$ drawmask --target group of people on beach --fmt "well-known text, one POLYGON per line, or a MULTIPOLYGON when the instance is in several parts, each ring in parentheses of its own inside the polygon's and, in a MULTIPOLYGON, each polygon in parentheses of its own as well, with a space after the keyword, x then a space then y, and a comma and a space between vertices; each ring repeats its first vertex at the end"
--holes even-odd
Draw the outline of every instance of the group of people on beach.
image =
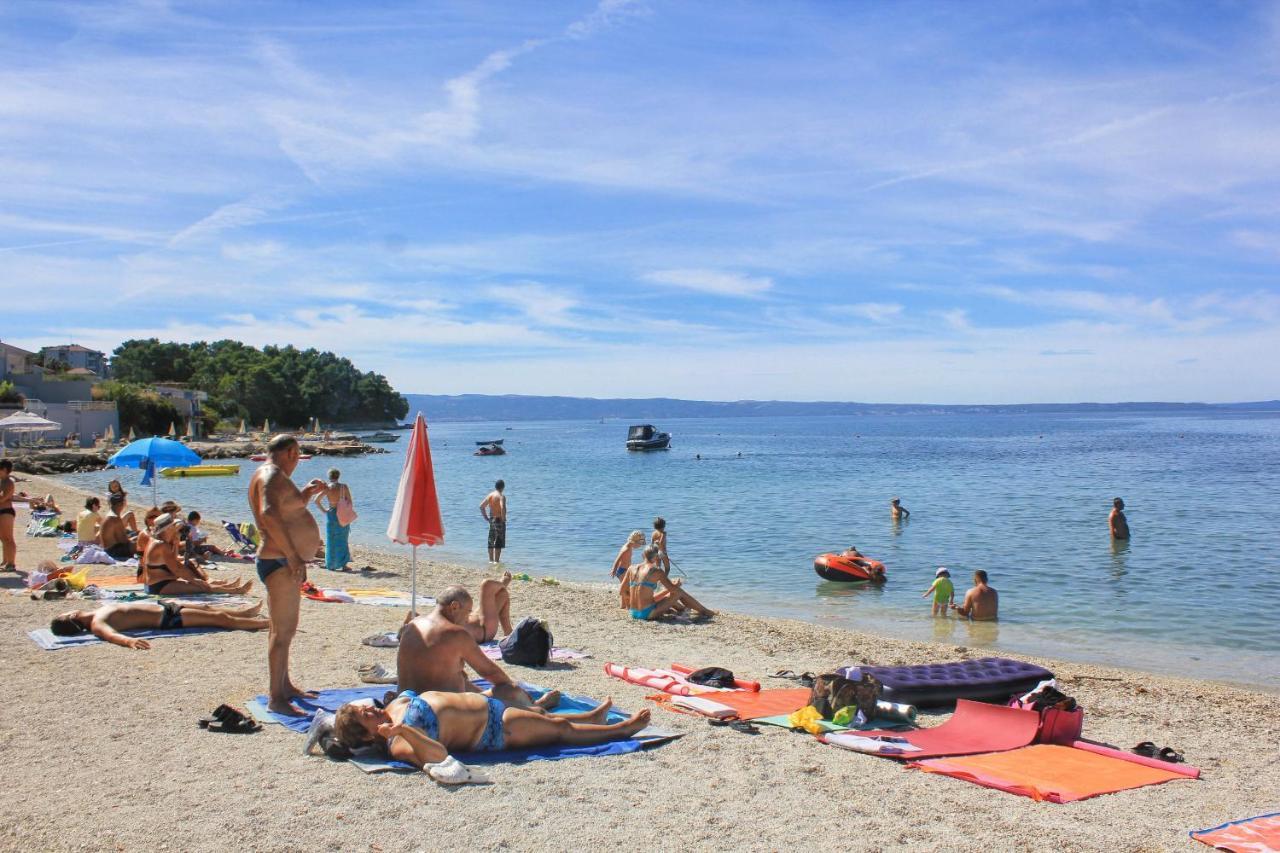
POLYGON ((666 521, 661 516, 653 520, 653 529, 649 544, 645 545, 645 533, 640 530, 633 531, 619 551, 611 567, 611 576, 618 581, 620 606, 635 620, 651 621, 692 610, 696 618, 703 619, 712 617, 714 612, 699 602, 684 588, 681 580, 670 578, 671 562, 667 547, 666 521), (636 548, 642 548, 642 560, 633 564, 633 555, 636 548))

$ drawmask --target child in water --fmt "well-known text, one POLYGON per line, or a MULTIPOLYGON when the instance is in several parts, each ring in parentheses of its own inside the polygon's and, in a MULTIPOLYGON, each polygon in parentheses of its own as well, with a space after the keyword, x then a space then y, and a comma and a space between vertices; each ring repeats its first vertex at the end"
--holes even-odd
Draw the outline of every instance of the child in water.
POLYGON ((932 615, 936 616, 940 615, 947 616, 950 607, 954 605, 954 586, 950 578, 949 570, 945 567, 939 567, 935 574, 935 582, 923 593, 921 597, 933 596, 932 615))

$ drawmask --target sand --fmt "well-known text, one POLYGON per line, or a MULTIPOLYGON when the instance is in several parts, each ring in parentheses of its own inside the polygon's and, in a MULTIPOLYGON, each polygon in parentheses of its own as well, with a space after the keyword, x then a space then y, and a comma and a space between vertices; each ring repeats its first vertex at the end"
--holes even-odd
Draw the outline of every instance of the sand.
MULTIPOLYGON (((605 661, 656 666, 676 661, 723 666, 772 686, 791 686, 765 676, 781 669, 820 672, 851 662, 899 664, 984 656, 981 649, 913 643, 797 622, 724 613, 705 624, 637 624, 618 610, 612 585, 547 584, 513 581, 513 615, 548 618, 558 645, 586 650, 593 658, 542 670, 506 667, 517 679, 596 697, 611 696, 622 709, 652 708, 655 722, 686 734, 674 743, 636 755, 489 767, 493 785, 449 790, 418 774, 366 775, 351 766, 301 754, 302 737, 274 725, 251 737, 211 734, 195 723, 222 701, 241 705, 266 686, 265 634, 224 632, 155 641, 150 652, 105 645, 55 652, 41 651, 24 634, 74 605, 0 593, 0 654, 8 689, 0 721, 0 759, 8 769, 8 795, 0 800, 0 847, 15 850, 190 850, 677 849, 942 849, 1187 850, 1186 832, 1280 807, 1280 704, 1276 696, 1225 685, 1061 661, 1025 658, 1053 670, 1086 710, 1085 736, 1127 747, 1145 740, 1174 746, 1205 771, 1202 781, 1180 781, 1065 805, 1041 803, 822 745, 810 737, 770 727, 750 736, 667 711, 643 699, 649 691, 605 676, 605 661)), ((308 687, 356 686, 358 664, 380 661, 394 667, 394 650, 362 646, 361 637, 396 627, 404 614, 398 609, 304 601, 292 672, 308 687)), ((408 586, 408 550, 402 555, 359 551, 356 562, 378 567, 368 578, 312 571, 321 586, 408 586)), ((458 582, 474 586, 483 575, 473 569, 420 560, 420 587, 430 592, 458 582)), ((57 554, 53 541, 25 538, 27 511, 18 509, 20 568, 57 554)), ((28 491, 54 493, 72 518, 84 498, 56 481, 32 478, 28 491)), ((223 564, 215 576, 252 576, 249 564, 223 564)))

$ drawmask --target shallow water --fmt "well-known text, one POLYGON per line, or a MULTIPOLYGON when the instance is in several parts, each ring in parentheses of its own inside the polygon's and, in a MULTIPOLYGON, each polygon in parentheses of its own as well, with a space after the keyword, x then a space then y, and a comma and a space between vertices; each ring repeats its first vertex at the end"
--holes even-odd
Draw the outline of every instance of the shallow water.
MULTIPOLYGON (((513 570, 600 582, 630 529, 648 529, 654 514, 667 518, 671 553, 694 593, 711 606, 964 645, 990 647, 1280 688, 1280 488, 1274 474, 1280 461, 1280 415, 1200 415, 883 415, 811 418, 676 419, 659 425, 674 434, 672 451, 632 454, 623 449, 627 423, 436 424, 431 429, 433 455, 447 542, 424 557, 483 563, 486 529, 477 505, 498 476, 506 479, 510 508, 506 562, 513 570), (985 568, 1001 595, 1001 622, 994 626, 931 618, 923 593, 938 565, 949 566, 960 598, 974 568, 985 568), (814 555, 852 545, 885 563, 890 580, 880 588, 824 582, 811 570, 814 555), (1125 498, 1133 539, 1117 547, 1108 536, 1106 520, 1114 495, 1125 498), (507 456, 473 457, 474 441, 504 437, 507 456), (898 494, 913 515, 903 524, 891 523, 887 500, 898 494)), ((294 478, 302 482, 337 464, 354 493, 360 517, 353 529, 352 544, 388 548, 385 529, 409 433, 387 454, 347 460, 317 459, 302 463, 294 478)), ((161 499, 172 498, 213 518, 248 518, 244 495, 252 462, 235 478, 160 480, 161 499)), ((112 473, 97 472, 64 478, 81 487, 104 488, 112 473)), ((122 479, 135 485, 141 472, 125 472, 122 479)))

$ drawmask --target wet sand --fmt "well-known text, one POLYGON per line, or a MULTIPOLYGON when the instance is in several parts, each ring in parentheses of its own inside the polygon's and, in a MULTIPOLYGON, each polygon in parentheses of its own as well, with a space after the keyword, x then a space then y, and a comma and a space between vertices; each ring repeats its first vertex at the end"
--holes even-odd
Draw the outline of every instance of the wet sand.
MULTIPOLYGON (((10 793, 0 804, 0 847, 17 850, 269 850, 592 849, 947 849, 1188 850, 1186 831, 1277 809, 1280 797, 1280 701, 1276 696, 1223 684, 1174 678, 1120 669, 1026 657, 1057 672, 1061 687, 1086 709, 1085 736, 1125 747, 1147 740, 1175 747, 1205 772, 1202 781, 1179 781, 1065 805, 1043 803, 904 768, 895 762, 830 748, 805 735, 764 727, 758 735, 743 734, 661 709, 644 699, 647 690, 605 676, 605 661, 661 667, 675 661, 722 666, 771 686, 793 686, 765 676, 780 669, 820 672, 848 663, 917 663, 985 656, 955 645, 913 643, 791 621, 723 613, 704 624, 643 624, 624 617, 611 584, 549 584, 513 581, 513 618, 534 614, 549 620, 558 645, 589 652, 593 658, 540 670, 506 667, 519 680, 601 698, 611 695, 620 709, 653 708, 654 723, 686 733, 683 739, 650 751, 624 756, 486 767, 495 784, 449 790, 418 774, 367 775, 351 766, 301 755, 302 737, 273 725, 252 736, 210 734, 195 723, 223 701, 241 705, 266 687, 266 633, 225 632, 158 640, 145 653, 103 644, 53 653, 37 649, 25 633, 80 603, 42 602, 0 591, 0 652, 10 693, 0 718, 0 758, 10 769, 10 793)), ((307 687, 355 687, 360 663, 394 664, 394 650, 362 646, 360 638, 399 626, 402 609, 304 601, 292 672, 307 687)), ((407 548, 403 554, 357 551, 355 564, 376 566, 368 576, 311 571, 320 586, 409 586, 407 548)), ((480 572, 435 562, 421 549, 418 589, 433 593, 452 583, 478 584, 480 572)), ((54 540, 24 537, 28 512, 18 509, 19 566, 25 570, 58 553, 54 540)), ((74 517, 84 498, 55 481, 30 478, 24 489, 56 495, 67 517, 74 517)), ((214 577, 253 577, 251 564, 223 564, 214 577)), ((121 574, 119 568, 95 567, 95 575, 121 574)))

